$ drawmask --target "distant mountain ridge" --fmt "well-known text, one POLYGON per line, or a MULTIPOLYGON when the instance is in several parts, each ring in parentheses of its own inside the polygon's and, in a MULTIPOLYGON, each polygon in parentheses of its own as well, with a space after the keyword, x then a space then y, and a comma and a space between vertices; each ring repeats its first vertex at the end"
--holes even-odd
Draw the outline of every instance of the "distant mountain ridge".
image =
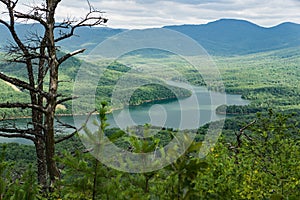
POLYGON ((300 45, 300 25, 298 24, 288 22, 269 28, 262 27, 250 22, 244 20, 226 19, 221 19, 207 24, 199 25, 191 25, 169 26, 163 27, 177 31, 178 31, 191 37, 204 47, 209 53, 217 55, 240 55, 280 49, 286 48, 295 47, 300 45))
MULTIPOLYGON (((300 46, 300 24, 286 22, 276 26, 268 28, 262 27, 250 22, 244 20, 230 19, 221 19, 207 24, 193 25, 184 25, 168 26, 162 27, 177 31, 187 35, 196 41, 206 49, 210 54, 215 55, 229 56, 234 55, 242 55, 287 48, 300 46)), ((71 51, 80 48, 87 48, 87 53, 104 40, 112 36, 125 31, 125 29, 114 29, 103 27, 95 27, 91 28, 84 28, 78 29, 76 33, 79 37, 73 37, 58 44, 66 50, 71 51)), ((4 26, 0 26, 0 44, 1 48, 9 38, 4 26)), ((22 35, 32 29, 33 25, 23 25, 18 25, 18 32, 22 35)))

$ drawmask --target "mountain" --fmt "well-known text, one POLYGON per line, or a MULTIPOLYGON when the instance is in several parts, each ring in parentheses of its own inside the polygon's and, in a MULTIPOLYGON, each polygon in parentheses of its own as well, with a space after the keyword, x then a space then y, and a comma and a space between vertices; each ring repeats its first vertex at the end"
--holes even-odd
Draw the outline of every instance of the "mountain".
MULTIPOLYGON (((68 51, 73 51, 79 48, 87 48, 86 54, 90 51, 101 42, 110 37, 125 30, 122 29, 114 29, 103 27, 81 27, 76 30, 74 36, 70 38, 64 40, 58 43, 59 46, 63 47, 63 50, 68 51)), ((16 27, 17 32, 22 39, 26 38, 30 38, 34 35, 43 33, 43 27, 38 24, 17 24, 16 27)), ((8 33, 7 28, 0 24, 0 50, 8 44, 8 42, 12 41, 11 37, 8 33)), ((57 37, 59 34, 59 29, 56 33, 57 37)))
MULTIPOLYGON (((267 51, 300 46, 300 25, 298 24, 286 22, 276 26, 268 28, 262 27, 244 20, 228 19, 221 19, 207 24, 195 25, 188 25, 166 26, 162 28, 174 30, 185 34, 195 40, 207 50, 211 55, 222 55, 226 56, 237 55, 243 55, 247 54, 267 51)), ((103 27, 98 27, 88 28, 84 27, 77 30, 75 33, 78 37, 74 37, 66 40, 58 44, 65 50, 71 51, 80 48, 87 48, 86 54, 99 44, 99 43, 112 36, 125 31, 124 29, 114 29, 103 27)), ((21 35, 27 34, 29 30, 37 29, 38 33, 42 29, 35 25, 27 25, 21 24, 16 28, 21 35)), ((3 26, 0 26, 0 33, 1 31, 0 42, 1 47, 6 42, 9 37, 3 26)))
POLYGON ((183 33, 197 41, 200 44, 211 54, 218 55, 240 55, 286 48, 298 46, 300 45, 300 25, 292 23, 284 23, 274 27, 269 28, 261 27, 248 21, 231 19, 223 19, 203 25, 192 25, 170 26, 163 27, 183 33))
POLYGON ((94 49, 97 45, 106 39, 112 36, 122 32, 125 30, 123 29, 114 29, 103 27, 93 27, 89 28, 87 27, 83 27, 78 29, 77 29, 75 33, 76 36, 74 37, 69 38, 59 43, 59 45, 60 45, 69 51, 73 51, 78 49, 79 48, 86 48, 86 52, 84 53, 87 53, 94 49))

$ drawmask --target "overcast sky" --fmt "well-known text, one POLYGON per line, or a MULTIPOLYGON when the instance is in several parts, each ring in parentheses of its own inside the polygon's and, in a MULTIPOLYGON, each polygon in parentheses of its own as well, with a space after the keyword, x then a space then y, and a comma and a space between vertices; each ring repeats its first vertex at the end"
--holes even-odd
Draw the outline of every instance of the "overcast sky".
MULTIPOLYGON (((96 8, 106 12, 105 15, 109 20, 108 27, 119 28, 141 28, 160 27, 165 25, 194 24, 202 24, 222 18, 229 18, 244 19, 266 27, 273 26, 286 21, 300 23, 300 0, 165 0, 161 1, 151 0, 90 0, 91 4, 96 8)), ((60 20, 67 16, 79 16, 87 11, 88 5, 85 0, 62 0, 57 12, 58 20, 60 20)), ((21 2, 32 3, 37 3, 42 1, 36 0, 20 0, 21 2)))

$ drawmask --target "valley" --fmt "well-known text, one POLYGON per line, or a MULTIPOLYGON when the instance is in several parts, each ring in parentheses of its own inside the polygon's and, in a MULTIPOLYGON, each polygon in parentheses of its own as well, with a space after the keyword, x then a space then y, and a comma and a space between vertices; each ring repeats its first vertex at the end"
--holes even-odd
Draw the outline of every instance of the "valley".
MULTIPOLYGON (((226 93, 233 94, 241 94, 242 98, 251 101, 250 105, 244 106, 231 106, 227 107, 227 113, 244 114, 249 114, 259 112, 266 111, 270 108, 280 111, 298 111, 300 103, 299 95, 300 91, 298 86, 300 81, 299 75, 300 73, 300 48, 285 49, 239 56, 228 57, 218 56, 214 56, 213 59, 221 74, 225 87, 226 93)), ((147 84, 134 92, 130 100, 130 105, 139 105, 151 101, 184 98, 191 95, 189 90, 181 88, 171 88, 175 91, 171 91, 168 85, 163 79, 178 81, 176 76, 178 72, 191 84, 197 86, 201 86, 205 85, 201 77, 197 72, 193 71, 192 66, 188 66, 184 61, 175 56, 169 55, 164 58, 154 59, 145 58, 140 55, 130 55, 122 62, 126 62, 131 59, 144 64, 150 63, 159 67, 153 69, 148 76, 139 71, 131 72, 140 82, 145 83, 151 82, 152 77, 159 77, 164 78, 155 80, 156 84, 147 84), (158 66, 164 65, 163 69, 158 66)), ((107 66, 99 80, 97 92, 97 102, 110 101, 113 89, 119 78, 131 70, 131 68, 117 62, 107 66)), ((60 76, 61 83, 60 88, 61 92, 65 95, 72 94, 72 84, 76 77, 76 73, 81 65, 83 61, 78 58, 74 58, 62 67, 62 72, 60 76)), ((1 88, 1 102, 5 101, 12 102, 16 99, 26 102, 28 94, 24 93, 18 88, 14 88, 0 80, 1 88)), ((27 109, 9 110, 1 109, 0 114, 8 118, 29 116, 27 109)), ((20 77, 25 76, 21 67, 15 67, 1 63, 1 68, 2 72, 11 74, 20 77)), ((72 109, 71 102, 59 106, 56 114, 72 114, 72 109)), ((125 105, 117 105, 117 107, 111 108, 113 110, 122 108, 125 105)), ((216 110, 220 113, 225 111, 223 107, 216 110)), ((82 85, 83 89, 90 86, 82 85)))
MULTIPOLYGON (((268 29, 243 20, 221 19, 207 24, 170 26, 163 27, 185 34, 199 43, 210 56, 209 61, 219 70, 220 80, 205 82, 213 77, 214 70, 205 61, 201 72, 184 57, 161 49, 146 48, 127 53, 113 60, 90 56, 94 49, 100 42, 127 30, 95 27, 91 28, 84 27, 78 30, 79 38, 75 37, 59 43, 58 59, 78 48, 88 48, 84 54, 72 57, 59 67, 58 86, 55 129, 53 140, 53 152, 43 148, 43 154, 51 152, 60 173, 56 182, 49 184, 49 191, 44 191, 37 181, 39 166, 35 147, 39 141, 48 141, 48 132, 43 131, 45 124, 33 124, 31 117, 31 110, 27 108, 12 108, 0 109, 0 127, 13 134, 11 127, 20 132, 17 139, 0 138, 0 184, 0 198, 13 196, 17 200, 21 199, 18 195, 32 194, 31 199, 203 199, 298 199, 300 189, 299 133, 300 107, 300 24, 283 23, 268 29), (21 138, 40 137, 40 133, 45 134, 42 140, 33 140, 21 138), (72 95, 72 101, 62 101, 72 95), (41 132, 33 132, 33 128, 41 132), (26 128, 28 132, 21 131, 26 128)), ((29 91, 0 80, 0 103, 27 102, 31 101, 29 91)), ((26 81, 28 76, 22 63, 12 63, 4 60, 11 55, 0 52, 0 73, 26 81)), ((18 32, 24 38, 29 27, 38 33, 43 30, 36 24, 17 24, 18 32)), ((1 47, 11 38, 4 33, 0 38, 1 47)), ((48 73, 43 86, 46 91, 49 86, 48 73)), ((47 96, 40 99, 44 107, 49 101, 47 96)), ((33 70, 36 77, 38 65, 33 70)))

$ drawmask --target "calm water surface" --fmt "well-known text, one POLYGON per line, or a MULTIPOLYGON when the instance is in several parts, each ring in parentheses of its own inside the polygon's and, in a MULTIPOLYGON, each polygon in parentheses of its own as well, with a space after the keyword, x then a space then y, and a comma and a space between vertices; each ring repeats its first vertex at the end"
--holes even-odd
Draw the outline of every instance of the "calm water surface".
MULTIPOLYGON (((224 119, 226 115, 220 115, 216 114, 215 109, 220 105, 225 103, 228 105, 246 105, 250 103, 248 100, 241 99, 241 95, 232 95, 216 92, 211 92, 206 89, 206 87, 201 87, 191 86, 181 83, 168 82, 169 84, 191 89, 193 92, 191 97, 174 100, 167 100, 156 102, 152 102, 137 106, 133 106, 120 110, 115 111, 107 116, 110 127, 116 127, 125 128, 134 125, 142 125, 148 123, 157 126, 179 129, 194 129, 209 122, 224 119)), ((60 117, 61 121, 74 124, 73 116, 64 116, 60 117)), ((11 142, 11 141, 24 143, 25 141, 21 139, 12 139, 0 138, 0 142, 11 142)), ((19 126, 27 125, 28 119, 19 119, 15 121, 19 126)), ((80 116, 75 119, 84 121, 85 116, 80 116)), ((96 116, 92 116, 90 121, 96 118, 96 116)))

